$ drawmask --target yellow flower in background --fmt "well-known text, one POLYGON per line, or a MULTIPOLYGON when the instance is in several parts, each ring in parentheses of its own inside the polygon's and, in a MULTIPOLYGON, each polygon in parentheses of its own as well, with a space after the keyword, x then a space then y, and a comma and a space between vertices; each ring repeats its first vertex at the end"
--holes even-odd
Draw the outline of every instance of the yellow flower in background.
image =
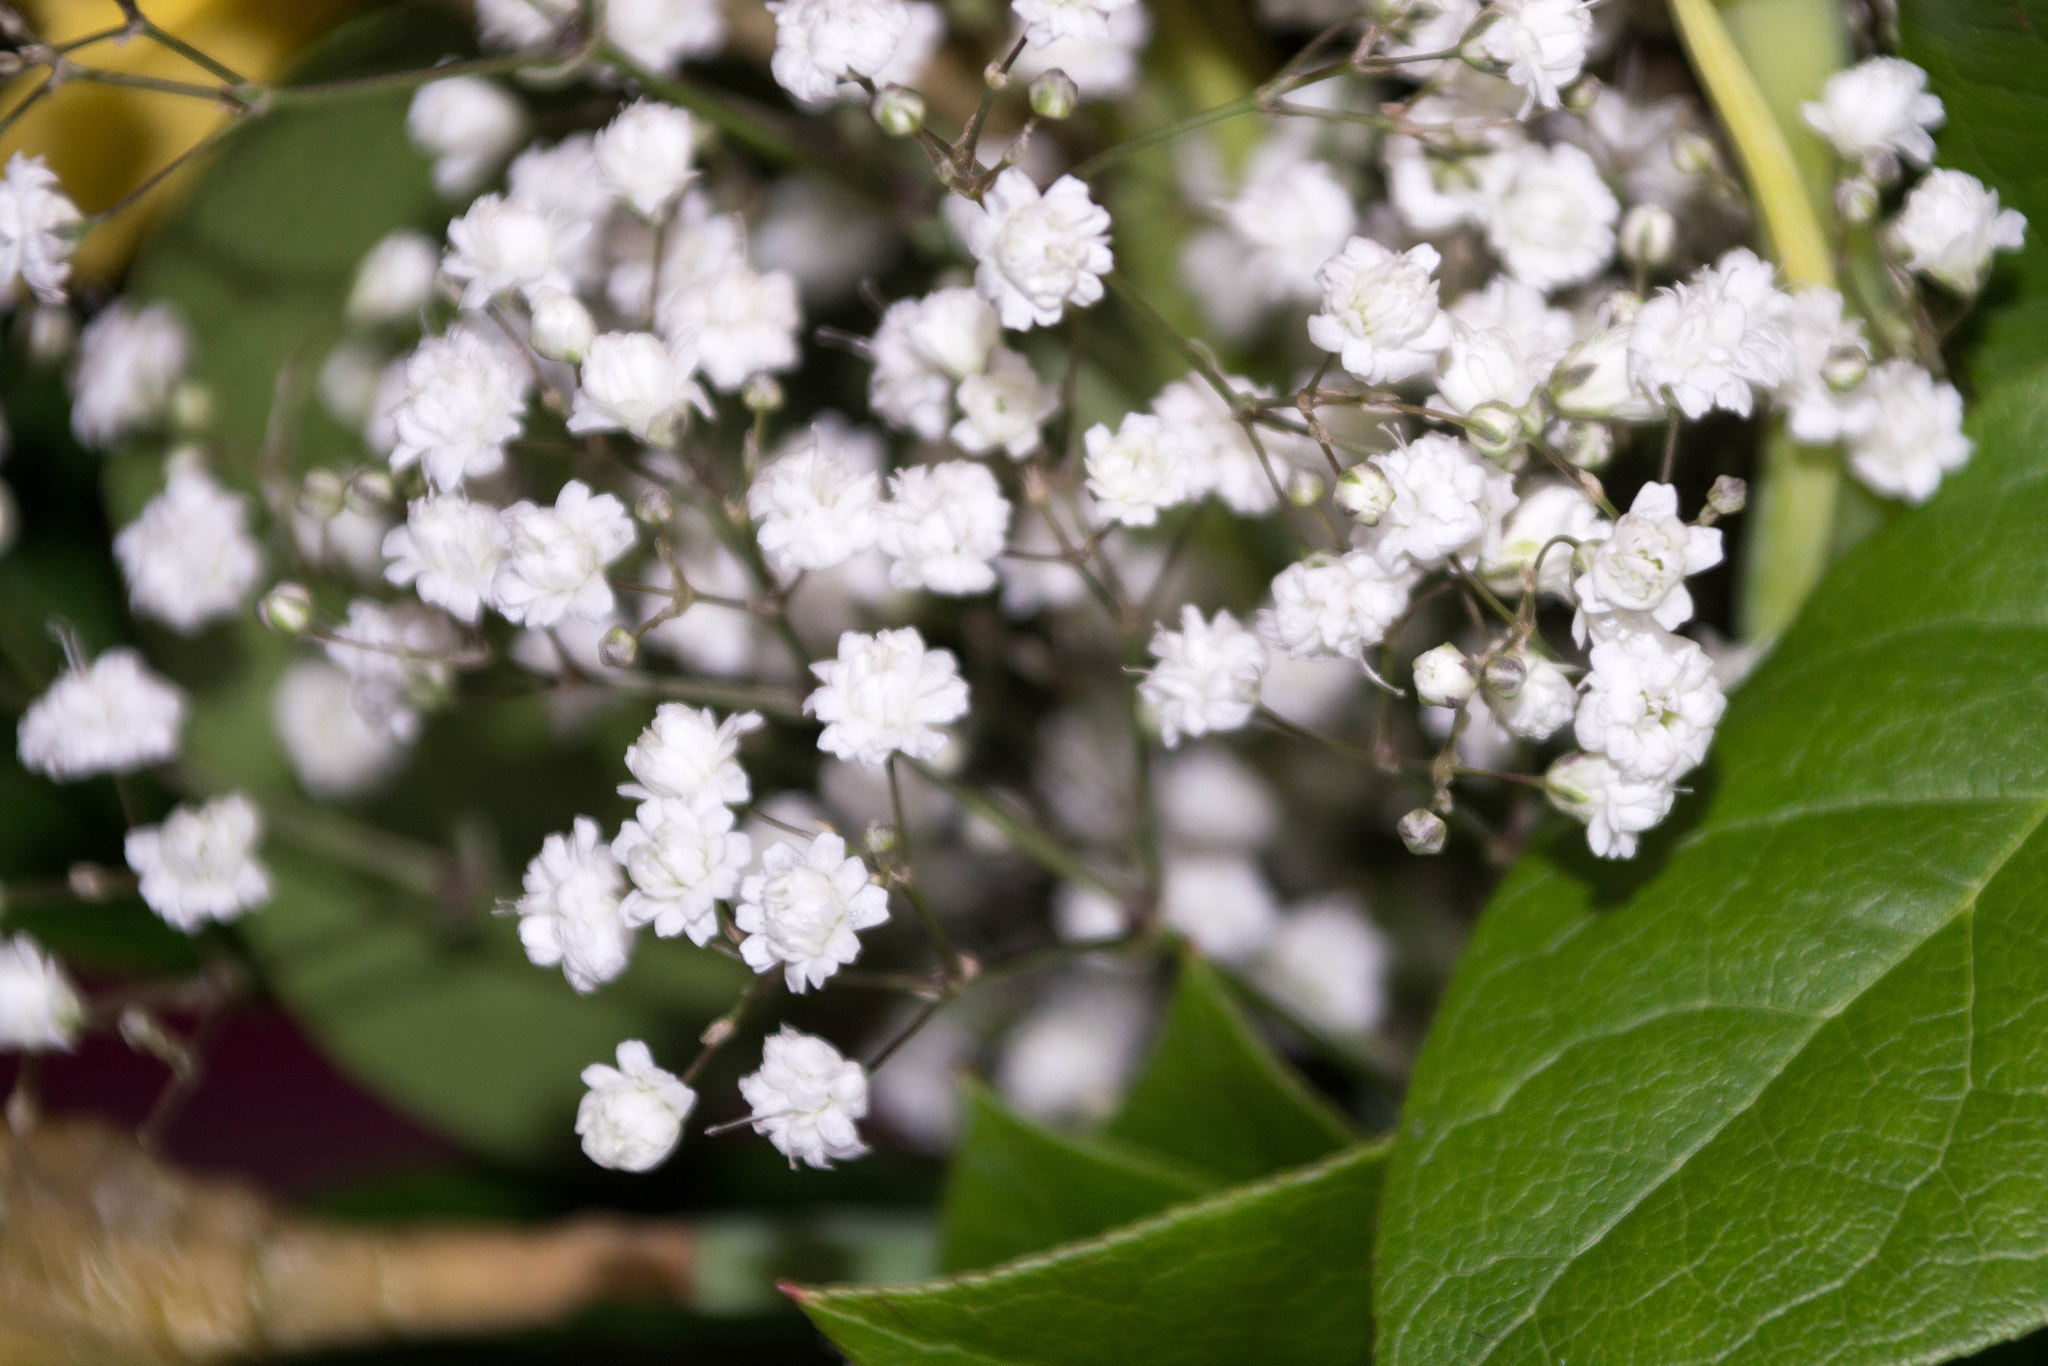
MULTIPOLYGON (((196 97, 72 80, 28 110, 0 141, 0 160, 15 150, 44 154, 74 200, 88 214, 112 204, 234 116, 221 106, 196 97)), ((142 0, 142 12, 155 24, 253 82, 273 79, 312 41, 361 4, 363 0, 142 0)), ((87 235, 74 261, 82 278, 107 279, 123 268, 155 213, 174 197, 183 172, 87 235)), ((101 40, 72 54, 80 66, 214 86, 220 78, 159 43, 138 35, 121 42, 101 40)), ((120 26, 124 17, 116 0, 25 0, 18 8, 41 36, 59 45, 120 26)), ((9 80, 0 96, 11 110, 48 76, 37 68, 9 80)))

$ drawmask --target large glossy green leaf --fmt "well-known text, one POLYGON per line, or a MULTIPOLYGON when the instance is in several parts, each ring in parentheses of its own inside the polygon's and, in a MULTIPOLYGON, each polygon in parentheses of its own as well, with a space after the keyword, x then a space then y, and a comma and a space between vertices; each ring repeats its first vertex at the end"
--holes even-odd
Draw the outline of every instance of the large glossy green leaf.
POLYGON ((1104 1128, 1105 1135, 1230 1181, 1244 1181, 1318 1159, 1355 1140, 1349 1125, 1265 1046, 1230 996, 1229 989, 1212 966, 1192 952, 1185 954, 1160 1038, 1121 1112, 1104 1128))
POLYGON ((1344 1366, 1369 1359, 1371 1304, 1366 1270, 1382 1163, 1381 1150, 1359 1148, 1304 1169, 1239 1188, 1113 1233, 991 1271, 913 1287, 796 1292, 807 1313, 858 1366, 1292 1366, 1344 1366))
POLYGON ((2006 386, 1974 415, 1977 458, 1930 507, 1901 517, 1838 564, 1797 628, 1730 706, 1697 823, 1641 866, 1595 869, 1572 838, 1525 859, 1487 912, 1420 1061, 1390 1172, 1378 1262, 1381 1359, 1390 1366, 1528 1362, 1913 1362, 1937 1360, 2048 1321, 2048 654, 2048 375, 2006 386))

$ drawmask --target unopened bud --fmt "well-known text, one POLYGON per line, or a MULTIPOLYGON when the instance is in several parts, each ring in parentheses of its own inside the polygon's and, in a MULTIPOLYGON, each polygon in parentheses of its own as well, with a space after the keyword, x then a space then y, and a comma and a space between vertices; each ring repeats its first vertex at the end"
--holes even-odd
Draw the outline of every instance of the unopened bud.
POLYGON ((60 304, 44 304, 35 308, 29 317, 27 347, 30 358, 37 366, 52 366, 63 360, 70 352, 77 339, 79 331, 76 317, 68 307, 60 304))
POLYGON ((1545 796, 1559 811, 1582 821, 1590 818, 1592 797, 1612 776, 1608 761, 1596 754, 1574 753, 1562 756, 1550 766, 1543 779, 1545 796))
POLYGON ((1504 404, 1495 402, 1479 405, 1465 416, 1466 439, 1482 454, 1501 463, 1521 445, 1523 430, 1522 417, 1504 404))
POLYGON ((878 126, 890 137, 914 136, 924 125, 926 110, 924 99, 918 92, 899 85, 887 85, 878 90, 871 104, 871 112, 878 126))
POLYGON ((1445 643, 1423 653, 1414 660, 1413 675, 1418 696, 1425 704, 1443 707, 1459 707, 1470 698, 1477 685, 1477 681, 1465 656, 1455 645, 1445 643))
POLYGON ((766 374, 759 374, 750 379, 744 388, 742 396, 745 405, 751 412, 771 412, 781 408, 785 400, 783 388, 774 377, 766 374))
POLYGON ((1458 59, 1476 71, 1486 75, 1504 76, 1510 65, 1492 55, 1485 42, 1485 34, 1501 16, 1490 8, 1482 13, 1482 18, 1467 29, 1464 40, 1458 50, 1458 59))
POLYGON ((72 865, 67 871, 67 884, 74 897, 89 903, 102 903, 111 899, 119 889, 116 875, 106 869, 92 863, 80 862, 72 865))
POLYGON ((316 469, 305 475, 297 502, 298 508, 304 515, 317 521, 324 522, 336 516, 345 504, 347 487, 341 475, 330 469, 316 469))
POLYGON ((186 381, 178 386, 172 396, 170 411, 172 424, 179 431, 189 433, 204 432, 211 424, 214 412, 214 401, 210 389, 195 381, 186 381))
POLYGON ((1060 120, 1068 118, 1077 106, 1080 96, 1076 82, 1061 69, 1055 68, 1041 74, 1032 81, 1029 90, 1030 105, 1035 114, 1047 119, 1060 120))
POLYGON ((1504 699, 1512 699, 1520 693, 1527 678, 1528 668, 1524 659, 1517 653, 1497 655, 1486 664, 1483 677, 1485 687, 1492 695, 1504 699))
POLYGON ((1853 177, 1837 182, 1834 195, 1837 212, 1845 223, 1852 226, 1867 224, 1877 215, 1881 202, 1881 195, 1877 187, 1868 180, 1861 177, 1853 177))
POLYGON ((1565 423, 1558 436, 1557 447, 1570 464, 1582 469, 1601 469, 1611 460, 1615 445, 1614 431, 1608 424, 1583 421, 1565 423))
POLYGON ((984 81, 989 89, 995 91, 1003 90, 1009 85, 1011 77, 1001 61, 991 61, 984 69, 984 81))
POLYGON ((1619 249, 1624 259, 1633 265, 1646 270, 1658 269, 1669 263, 1675 253, 1678 225, 1672 213, 1661 205, 1645 202, 1632 207, 1621 221, 1618 234, 1619 249))
POLYGON ((1427 856, 1441 853, 1447 840, 1447 827, 1441 817, 1425 808, 1416 808, 1402 817, 1397 824, 1397 832, 1407 849, 1413 854, 1427 856))
POLYGON ((313 601, 309 590, 303 584, 287 581, 275 585, 258 603, 258 616, 265 626, 281 635, 294 636, 301 634, 310 627, 313 611, 313 601))
POLYGON ((1290 501, 1295 507, 1305 509, 1311 508, 1321 501, 1325 486, 1322 479, 1313 471, 1297 470, 1290 476, 1287 486, 1287 493, 1290 501))
POLYGON ((1705 176, 1715 174, 1720 164, 1719 152, 1713 140, 1705 134, 1697 131, 1688 131, 1674 136, 1670 144, 1670 157, 1673 164, 1680 172, 1689 175, 1705 176))
POLYGON ((1707 495, 1707 506, 1718 516, 1731 516, 1741 512, 1746 507, 1747 489, 1745 480, 1733 476, 1723 475, 1716 478, 1707 495))
POLYGON ((374 516, 390 510, 398 498, 394 479, 387 470, 367 466, 356 471, 348 481, 345 498, 348 507, 359 515, 374 516))
POLYGON ((1334 500, 1362 524, 1368 526, 1375 525, 1392 505, 1395 494, 1392 486, 1382 471, 1374 464, 1362 463, 1347 470, 1338 480, 1334 500))
POLYGON ((596 325, 589 311, 574 295, 562 290, 548 289, 539 292, 532 301, 531 343, 536 353, 546 358, 574 365, 580 364, 596 333, 596 325))
POLYGON ((870 854, 879 856, 893 852, 897 847, 899 842, 897 829, 892 825, 876 820, 867 826, 864 837, 865 847, 870 854))
POLYGON ((644 525, 657 528, 667 525, 673 518, 675 511, 673 500, 666 490, 656 487, 643 491, 636 500, 634 507, 634 517, 644 525))
POLYGON ((1863 384, 1869 373, 1869 356, 1861 347, 1850 345, 1838 345, 1831 348, 1823 363, 1821 374, 1828 387, 1837 394, 1849 393, 1863 384))
POLYGON ((635 663, 639 649, 638 637, 624 626, 612 626, 600 639, 598 647, 598 658, 605 667, 615 669, 628 669, 635 663))
POLYGON ((1582 76, 1561 93, 1563 106, 1571 112, 1583 116, 1589 114, 1598 101, 1603 89, 1602 82, 1590 73, 1582 76))

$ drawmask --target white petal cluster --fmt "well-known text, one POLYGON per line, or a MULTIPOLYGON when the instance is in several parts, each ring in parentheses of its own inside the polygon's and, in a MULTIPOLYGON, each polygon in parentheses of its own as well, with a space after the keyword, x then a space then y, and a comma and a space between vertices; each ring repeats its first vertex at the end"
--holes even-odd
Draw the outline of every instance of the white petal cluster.
POLYGON ((175 928, 191 933, 210 921, 230 921, 272 899, 272 885, 265 867, 254 857, 262 827, 260 812, 245 794, 231 793, 197 807, 179 806, 159 825, 133 828, 126 836, 124 857, 138 877, 140 896, 153 911, 175 928))
POLYGON ((603 570, 633 546, 637 532, 624 506, 612 494, 595 494, 581 481, 571 480, 562 487, 552 508, 523 501, 504 510, 501 520, 503 555, 492 584, 493 605, 511 621, 533 627, 549 627, 570 616, 597 622, 609 616, 616 598, 603 570))
POLYGON ((915 299, 897 301, 887 309, 868 347, 875 366, 870 382, 870 401, 878 415, 929 440, 938 440, 948 432, 955 386, 987 370, 997 348, 1001 324, 994 307, 969 288, 949 288, 915 299))
POLYGON ((1453 320, 1477 331, 1496 329, 1510 336, 1539 383, 1547 380, 1556 364, 1573 345, 1579 332, 1569 312, 1549 305, 1542 291, 1507 274, 1495 275, 1485 287, 1460 296, 1447 310, 1453 320))
POLYGON ((61 782, 99 775, 131 772, 173 759, 179 751, 187 704, 181 691, 149 670, 137 650, 121 647, 104 651, 92 664, 70 668, 28 707, 18 726, 18 755, 24 768, 61 782))
POLYGON ((378 241, 360 261, 344 311, 350 322, 368 326, 402 321, 415 315, 430 299, 441 258, 432 240, 422 233, 407 229, 394 231, 378 241))
POLYGON ((1164 868, 1160 897, 1162 920, 1210 957, 1225 963, 1245 963, 1263 948, 1277 925, 1280 910, 1273 890, 1254 860, 1242 854, 1204 854, 1183 855, 1169 860, 1164 868))
POLYGON ((41 155, 28 156, 16 151, 10 158, 0 181, 0 294, 11 295, 23 287, 43 303, 62 303, 70 269, 70 259, 76 245, 75 231, 83 217, 41 155))
POLYGON ((1562 537, 1581 543, 1602 540, 1610 534, 1612 526, 1578 485, 1546 480, 1527 489, 1505 520, 1499 537, 1489 544, 1479 569, 1491 585, 1510 591, 1518 589, 1524 569, 1542 557, 1537 580, 1537 591, 1561 598, 1567 596, 1572 575, 1573 545, 1553 542, 1562 537))
POLYGON ((1187 443, 1180 441, 1157 415, 1130 412, 1113 434, 1105 424, 1092 427, 1084 435, 1087 488, 1101 517, 1130 527, 1155 525, 1160 510, 1192 500, 1200 494, 1199 474, 1187 443))
POLYGON ((1552 661, 1524 651, 1517 656, 1525 669, 1524 680, 1514 696, 1504 699, 1489 689, 1485 693, 1487 704, 1497 722, 1510 734, 1534 741, 1546 740, 1574 719, 1579 701, 1577 689, 1563 669, 1552 661))
POLYGON ((621 904, 621 917, 630 926, 652 926, 659 937, 685 934, 700 947, 709 943, 718 931, 715 903, 732 897, 753 854, 750 836, 735 830, 734 812, 706 791, 690 799, 660 798, 642 802, 634 819, 625 822, 610 849, 634 885, 621 904))
POLYGON ((1367 1034, 1381 1023, 1389 1002, 1388 976, 1394 952, 1385 935, 1364 915, 1362 907, 1351 897, 1339 894, 1319 898, 1293 909, 1283 916, 1251 969, 1254 977, 1276 1000, 1292 1009, 1304 1022, 1338 1039, 1367 1034))
POLYGON ((740 1080, 739 1088, 752 1109, 752 1125, 795 1165, 799 1161, 816 1168, 829 1167, 833 1161, 858 1158, 868 1151, 858 1136, 857 1122, 867 1115, 869 1082, 861 1065, 845 1058, 826 1041, 786 1026, 765 1040, 762 1068, 740 1080))
POLYGON ((1509 416, 1520 417, 1534 395, 1536 376, 1515 339, 1505 330, 1496 328, 1474 329, 1453 319, 1451 340, 1443 355, 1438 374, 1438 392, 1432 405, 1465 416, 1484 406, 1504 409, 1509 416))
POLYGON ((480 310, 494 300, 515 293, 529 298, 541 290, 565 290, 569 282, 563 267, 564 232, 547 212, 520 199, 490 193, 475 200, 467 211, 448 225, 449 250, 441 266, 447 276, 463 285, 462 307, 480 310))
POLYGON ((1934 144, 1930 131, 1942 126, 1946 115, 1941 99, 1926 90, 1926 72, 1905 59, 1878 55, 1829 77, 1819 101, 1801 105, 1805 122, 1829 141, 1842 158, 1885 180, 1896 173, 1898 159, 1923 168, 1933 160, 1934 144))
POLYGON ((674 71, 684 59, 711 57, 721 50, 726 40, 726 22, 720 0, 607 0, 603 12, 607 38, 636 63, 656 72, 674 71))
POLYGON ((769 8, 776 20, 776 43, 770 64, 771 74, 795 99, 812 103, 830 101, 838 95, 841 84, 862 77, 876 78, 891 62, 911 25, 910 7, 902 0, 772 0, 769 8))
POLYGON ((951 439, 969 453, 980 455, 1000 449, 1014 459, 1023 459, 1039 448, 1041 425, 1059 408, 1057 391, 1040 381, 1027 358, 1006 348, 998 348, 991 354, 986 371, 963 378, 955 394, 962 417, 951 429, 951 439))
POLYGON ((711 402, 694 379, 698 358, 692 349, 644 332, 605 333, 590 340, 581 365, 580 382, 567 426, 571 432, 622 430, 650 445, 670 446, 691 409, 711 415, 711 402))
POLYGON ((1591 667, 1576 718, 1575 735, 1582 749, 1607 756, 1623 778, 1637 782, 1670 784, 1703 761, 1714 730, 1725 708, 1725 698, 1712 661, 1696 643, 1655 629, 1627 631, 1594 643, 1590 652, 1591 667))
POLYGON ((1434 431, 1368 462, 1385 477, 1393 492, 1392 501, 1369 536, 1368 546, 1387 566, 1410 564, 1421 570, 1434 569, 1467 547, 1477 550, 1489 527, 1514 506, 1512 478, 1477 454, 1464 440, 1434 431))
POLYGON ((1955 387, 1935 380, 1923 367, 1907 360, 1892 360, 1872 369, 1862 388, 1875 409, 1867 429, 1847 441, 1849 470, 1872 491, 1916 505, 1931 499, 1945 473, 1962 466, 1971 455, 1974 442, 1963 433, 1963 402, 1955 387))
POLYGON ((575 1127, 585 1153, 598 1165, 615 1170, 638 1173, 652 1170, 665 1162, 681 1140, 683 1127, 696 1104, 696 1092, 671 1073, 657 1066, 648 1045, 639 1040, 626 1040, 616 1047, 616 1067, 601 1063, 586 1066, 580 1078, 588 1090, 579 1104, 575 1127))
POLYGON ((1094 42, 1107 41, 1111 36, 1111 23, 1114 16, 1134 4, 1134 0, 1012 0, 1012 11, 1023 26, 1024 37, 1031 46, 1039 48, 1065 41, 1094 42))
POLYGON ((406 751, 388 728, 365 720, 349 702, 350 676, 330 662, 309 659, 292 666, 282 675, 271 703, 272 728, 303 790, 320 799, 347 799, 363 796, 378 787, 401 764, 406 751))
POLYGON ((174 459, 164 491, 147 504, 138 518, 114 536, 113 549, 128 586, 131 605, 139 614, 159 620, 188 636, 208 623, 235 615, 261 576, 264 556, 247 528, 247 499, 224 488, 199 464, 174 459))
POLYGON ((797 334, 802 318, 796 281, 787 271, 756 271, 742 260, 733 262, 663 297, 660 324, 670 341, 693 351, 706 377, 722 392, 735 392, 756 376, 784 371, 796 366, 800 358, 797 334))
POLYGON ((1686 281, 1661 290, 1641 307, 1628 340, 1630 380, 1641 395, 1661 401, 1667 398, 1687 417, 1697 419, 1716 407, 1743 415, 1751 413, 1755 391, 1775 389, 1791 376, 1794 359, 1790 331, 1785 321, 1786 298, 1774 285, 1774 269, 1746 248, 1736 248, 1686 281))
POLYGON ((1722 534, 1718 529, 1686 525, 1679 517, 1677 493, 1672 485, 1652 482, 1641 486, 1630 508, 1592 548, 1587 569, 1572 585, 1579 612, 1573 631, 1579 639, 1611 633, 1613 627, 1599 622, 1599 618, 1620 618, 1626 625, 1639 625, 1645 619, 1669 631, 1690 620, 1694 606, 1685 579, 1722 562, 1722 534))
POLYGON ((1601 858, 1627 859, 1636 855, 1639 834, 1656 826, 1668 815, 1675 798, 1675 790, 1669 783, 1628 779, 1612 761, 1598 754, 1576 753, 1559 758, 1546 775, 1546 792, 1560 809, 1587 825, 1588 845, 1601 858))
POLYGON ((892 477, 890 499, 880 512, 878 545, 891 559, 889 573, 891 585, 959 597, 986 592, 995 586, 996 576, 992 561, 1003 552, 1012 507, 1001 493, 995 477, 985 466, 965 460, 906 468, 892 477))
POLYGON ((595 136, 593 148, 597 163, 610 189, 644 219, 658 220, 697 176, 694 160, 697 135, 694 122, 687 110, 643 98, 627 106, 595 136))
POLYGON ((927 649, 915 627, 867 635, 849 631, 840 636, 836 657, 809 666, 822 685, 806 698, 803 710, 826 724, 818 743, 823 751, 876 768, 898 751, 914 759, 934 760, 945 747, 947 737, 938 729, 967 715, 968 685, 958 676, 956 658, 945 649, 927 649))
POLYGON ((505 445, 521 433, 530 379, 505 349, 468 326, 457 326, 444 335, 425 339, 404 364, 402 395, 390 417, 396 441, 389 458, 393 468, 401 470, 418 463, 431 485, 444 491, 458 488, 465 479, 493 474, 503 467, 505 445))
POLYGON ((1108 213, 1093 201, 1085 184, 1072 176, 1062 176, 1042 193, 1024 170, 1010 167, 998 176, 978 205, 965 205, 959 222, 966 246, 977 262, 976 291, 996 307, 1004 328, 1022 330, 1058 323, 1068 303, 1086 307, 1103 297, 1102 276, 1112 268, 1108 213))
POLYGON ((784 841, 770 845, 763 858, 762 871, 744 879, 734 922, 747 937, 739 944, 742 957, 758 974, 782 965, 787 987, 795 993, 823 985, 839 968, 856 961, 861 948, 858 932, 887 922, 887 891, 871 880, 863 860, 847 855, 844 839, 829 830, 814 837, 803 849, 784 841))
POLYGON ((1332 656, 1362 660, 1367 649, 1379 644, 1395 621, 1407 610, 1419 571, 1404 563, 1391 566, 1367 551, 1355 550, 1333 558, 1317 557, 1288 566, 1272 583, 1273 609, 1261 619, 1266 635, 1293 657, 1332 656))
POLYGON ((1019 1113, 1045 1124, 1071 1124, 1101 1121, 1115 1111, 1136 1068, 1154 1007, 1139 993, 1120 983, 1088 981, 1056 990, 1005 1036, 992 1079, 1003 1101, 1019 1113))
POLYGON ((1175 748, 1183 738, 1239 729, 1248 723, 1258 704, 1260 683, 1269 662, 1267 651, 1256 635, 1225 610, 1206 620, 1192 604, 1183 607, 1179 632, 1158 627, 1148 648, 1157 661, 1139 685, 1140 697, 1156 713, 1165 746, 1175 748))
POLYGON ((1261 295, 1274 301, 1290 299, 1312 300, 1319 296, 1318 270, 1342 251, 1358 224, 1351 195, 1327 163, 1302 157, 1289 146, 1277 143, 1256 158, 1238 195, 1221 206, 1220 219, 1245 250, 1245 266, 1261 295))
MULTIPOLYGON (((1257 446, 1228 403, 1205 377, 1191 375, 1164 385, 1150 407, 1162 425, 1161 440, 1183 458, 1192 483, 1190 498, 1212 494, 1239 516, 1257 516, 1270 512, 1277 505, 1275 482, 1284 484, 1291 468, 1321 464, 1321 450, 1310 437, 1276 429, 1261 430, 1257 446)), ((1248 380, 1228 375, 1222 377, 1235 393, 1257 396, 1262 392, 1248 380)))
POLYGON ((82 445, 108 448, 133 433, 153 426, 165 416, 173 393, 186 368, 191 341, 179 314, 168 302, 137 308, 122 299, 114 301, 82 331, 71 377, 73 431, 82 445))
POLYGON ((574 0, 476 0, 475 7, 479 38, 485 47, 492 50, 515 50, 540 48, 555 40, 578 12, 574 0))
POLYGON ((2018 251, 2025 241, 2026 217, 2015 209, 2001 208, 1997 191, 1964 172, 1944 168, 1931 171, 1911 193, 1889 232, 1909 270, 1924 274, 1962 295, 1972 295, 1982 286, 1996 251, 2018 251))
POLYGON ((407 130, 413 142, 433 158, 433 180, 440 193, 448 199, 463 199, 481 186, 523 140, 526 130, 525 114, 516 99, 495 83, 480 76, 457 76, 424 84, 416 93, 408 111, 407 130))
POLYGON ((337 633, 323 641, 328 658, 348 674, 348 705, 366 724, 407 745, 418 737, 422 711, 445 693, 453 672, 446 658, 455 647, 454 629, 446 616, 415 603, 383 604, 368 598, 352 601, 346 619, 337 633))
POLYGON ((0 940, 0 1051, 71 1050, 86 1016, 84 1002, 62 967, 25 933, 0 940))
POLYGON ((762 469, 748 491, 747 502, 763 554, 775 571, 783 575, 833 568, 874 546, 880 530, 881 487, 879 477, 837 427, 817 423, 762 469))
MULTIPOLYGON (((1098 39, 1062 39, 1040 46, 1027 46, 1010 71, 1013 79, 1028 82, 1049 70, 1062 70, 1074 81, 1083 100, 1111 100, 1123 97, 1136 88, 1140 74, 1140 57, 1152 35, 1152 16, 1144 3, 1131 3, 1112 10, 1108 17, 1106 36, 1098 39)), ((1011 35, 1011 45, 1021 34, 1021 27, 1011 35)))
POLYGON ((499 509, 486 504, 472 502, 459 494, 433 494, 410 502, 405 523, 390 530, 383 539, 384 575, 392 584, 412 586, 422 601, 440 607, 460 621, 474 624, 491 598, 495 576, 502 559, 499 509))
POLYGON ((1379 384, 1408 379, 1429 369, 1450 338, 1450 321, 1438 306, 1435 270, 1441 258, 1433 247, 1423 243, 1398 253, 1366 237, 1352 237, 1342 252, 1321 266, 1322 311, 1308 319, 1308 333, 1316 345, 1338 355, 1345 369, 1368 383, 1379 384))
POLYGON ((520 938, 530 960, 539 967, 561 966, 568 982, 577 992, 587 994, 624 971, 630 959, 635 932, 622 916, 622 879, 619 866, 594 820, 578 816, 569 834, 550 834, 524 872, 524 894, 510 907, 518 914, 520 938))
POLYGON ((1562 143, 1549 147, 1531 144, 1504 158, 1504 168, 1487 211, 1487 242, 1513 277, 1545 293, 1587 281, 1601 272, 1613 258, 1620 206, 1589 155, 1577 146, 1562 143))
POLYGON ((764 721, 757 712, 736 713, 721 720, 709 709, 692 708, 682 703, 663 703, 654 718, 626 754, 624 763, 638 783, 620 788, 621 794, 643 800, 669 800, 689 804, 707 796, 719 804, 736 805, 750 800, 749 778, 737 759, 741 737, 760 728, 764 721))
POLYGON ((1561 102, 1561 90, 1578 78, 1593 37, 1593 22, 1589 0, 1492 0, 1488 22, 1476 42, 1507 79, 1526 90, 1523 113, 1534 107, 1557 108, 1561 102))
POLYGON ((1869 390, 1861 384, 1841 391, 1831 381, 1831 371, 1847 357, 1869 365, 1872 352, 1859 319, 1844 316, 1842 295, 1829 288, 1809 287, 1792 293, 1785 315, 1792 346, 1793 361, 1789 379, 1778 389, 1777 400, 1792 435, 1801 442, 1824 445, 1865 432, 1877 416, 1869 390))

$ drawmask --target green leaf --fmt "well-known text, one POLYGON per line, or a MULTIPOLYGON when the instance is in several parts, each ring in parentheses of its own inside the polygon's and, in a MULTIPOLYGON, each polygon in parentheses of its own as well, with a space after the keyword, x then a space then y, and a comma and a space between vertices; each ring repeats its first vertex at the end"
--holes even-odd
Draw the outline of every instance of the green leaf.
POLYGON ((1977 343, 1969 359, 1970 374, 1983 389, 2024 372, 2048 355, 2048 0, 1898 0, 1902 54, 1927 70, 1948 118, 1939 135, 1939 164, 1967 171, 1997 189, 2003 203, 2024 213, 2030 222, 2024 249, 2014 257, 2004 257, 1969 327, 1977 343))
POLYGON ((2048 1321, 2048 941, 2040 925, 2048 888, 2048 613, 2048 376, 2039 373, 1992 396, 1973 417, 1977 457, 1928 508, 1903 515, 1839 563, 1794 631, 1731 703, 1695 824, 1634 865, 1595 867, 1575 834, 1526 858, 1488 909, 1420 1059, 1390 1174, 1377 1263, 1381 1360, 1391 1366, 1567 1361, 1904 1363, 1940 1360, 2048 1321))
POLYGON ((1316 1160, 1356 1140, 1350 1125, 1271 1052, 1239 1010, 1216 969, 1193 953, 1185 954, 1160 1039, 1121 1112, 1104 1128, 1105 1135, 1230 1181, 1248 1180, 1316 1160))
POLYGON ((1318 1165, 1239 1188, 1113 1233, 991 1271, 912 1287, 794 1292, 810 1317, 859 1366, 1248 1366, 1344 1366, 1369 1360, 1371 1309, 1367 1269, 1383 1150, 1357 1147, 1318 1165))
POLYGON ((944 1268, 951 1273, 988 1266, 1087 1237, 1155 1213, 1213 1190, 1219 1183, 1113 1141, 1058 1135, 1013 1115, 976 1082, 965 1083, 966 1132, 949 1170, 943 1220, 944 1268))

